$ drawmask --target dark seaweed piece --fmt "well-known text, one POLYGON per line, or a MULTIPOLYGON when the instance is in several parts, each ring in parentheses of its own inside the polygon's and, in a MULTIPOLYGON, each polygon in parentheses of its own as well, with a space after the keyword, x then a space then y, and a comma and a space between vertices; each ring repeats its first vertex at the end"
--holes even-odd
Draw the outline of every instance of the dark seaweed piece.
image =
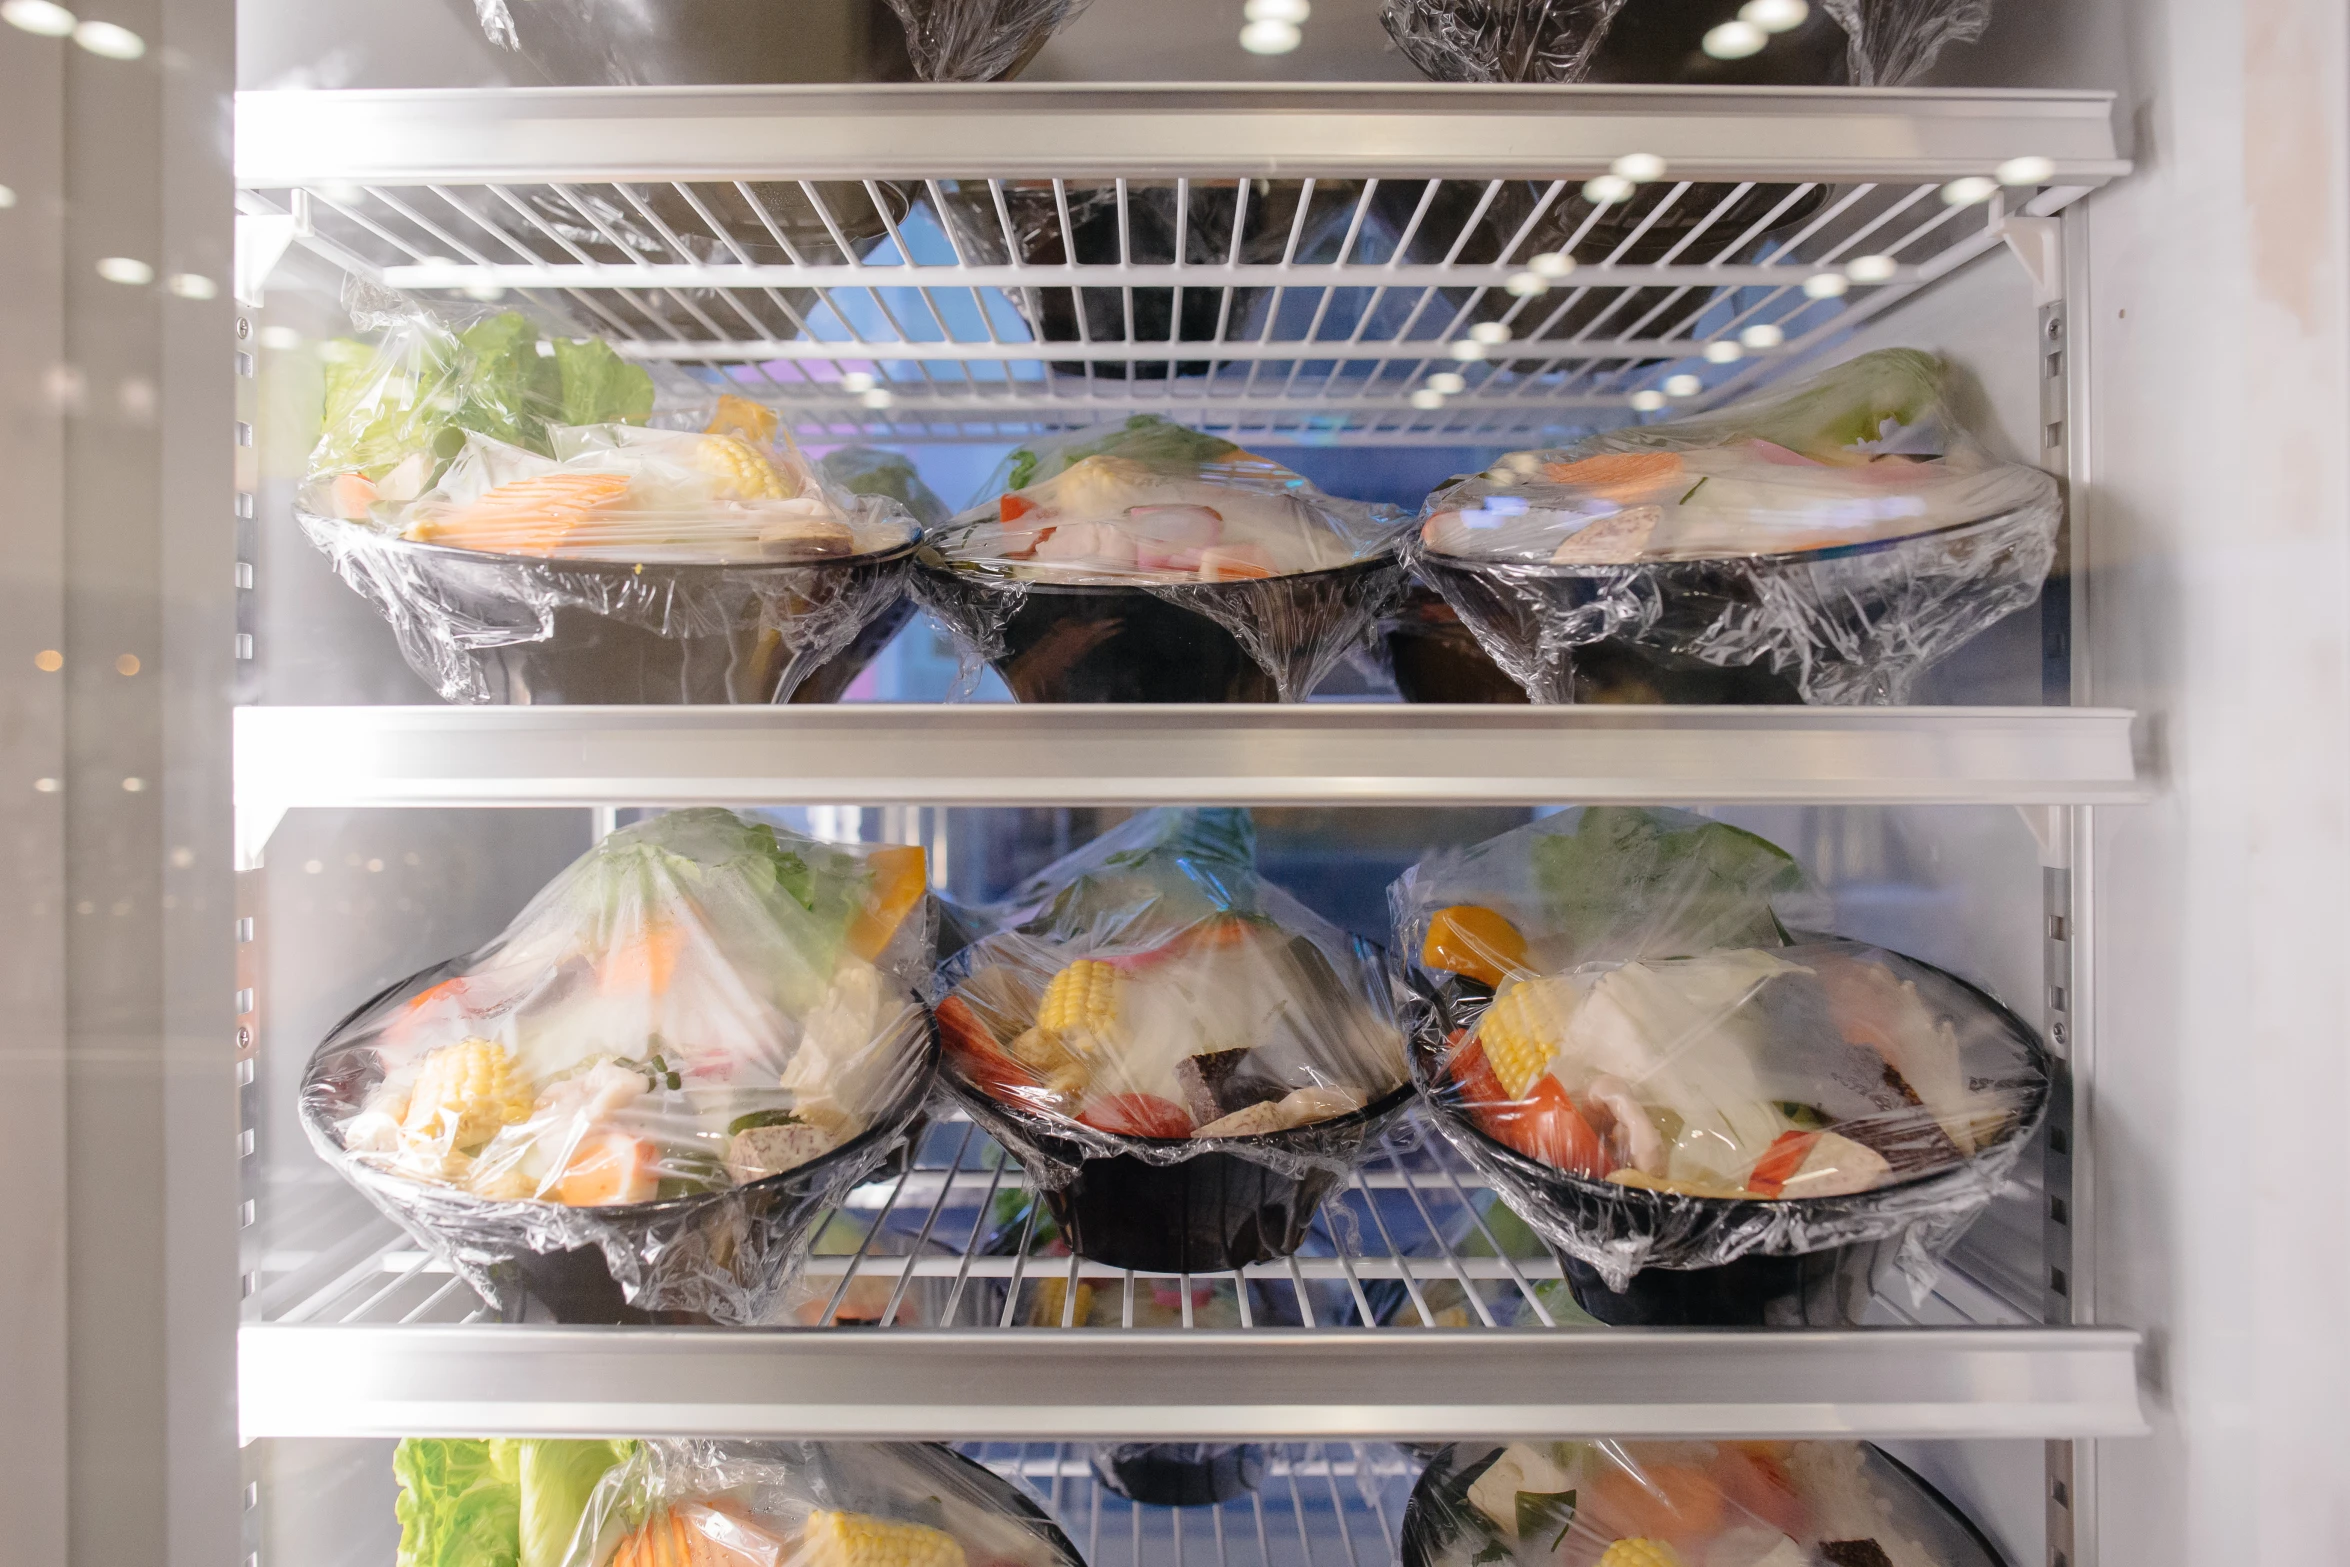
POLYGON ((1196 1125, 1205 1125, 1248 1106, 1282 1098, 1284 1089, 1253 1071, 1255 1051, 1247 1046, 1189 1056, 1177 1064, 1175 1074, 1186 1105, 1196 1125))

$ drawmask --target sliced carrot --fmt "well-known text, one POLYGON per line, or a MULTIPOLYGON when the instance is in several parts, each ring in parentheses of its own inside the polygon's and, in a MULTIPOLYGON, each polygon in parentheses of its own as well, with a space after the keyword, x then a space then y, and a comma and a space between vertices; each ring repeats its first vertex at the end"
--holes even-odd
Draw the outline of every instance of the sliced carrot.
POLYGON ((928 889, 926 854, 919 846, 889 845, 874 849, 865 860, 872 879, 864 905, 850 925, 846 939, 851 951, 869 961, 878 957, 928 889))
POLYGON ((1758 1159, 1745 1184, 1750 1190, 1774 1197, 1779 1195, 1785 1183, 1797 1173, 1819 1138, 1819 1133, 1791 1130, 1779 1135, 1758 1159))
POLYGON ((1670 452, 1606 452, 1571 463, 1544 464, 1544 476, 1550 482, 1581 487, 1609 497, 1641 493, 1673 483, 1683 475, 1685 465, 1680 455, 1670 452))
POLYGON ((680 927, 663 924, 648 927, 635 939, 622 942, 607 951, 598 965, 598 991, 605 996, 664 996, 672 981, 685 935, 680 927))
POLYGON ((386 1031, 390 1043, 404 1043, 415 1033, 435 1020, 426 1015, 436 1002, 455 1002, 466 993, 467 981, 463 975, 438 982, 411 998, 389 1024, 386 1031))
POLYGON ((1270 578, 1277 574, 1270 559, 1260 547, 1245 544, 1204 548, 1199 555, 1198 578, 1203 581, 1220 581, 1270 578))
POLYGON ((582 1207, 624 1204, 651 1201, 659 1192, 654 1143, 617 1131, 590 1132, 578 1145, 558 1184, 557 1197, 564 1205, 582 1207))
POLYGON ((1013 522, 1040 509, 1035 503, 1017 492, 1006 492, 1000 497, 998 505, 999 520, 1004 523, 1013 522))
POLYGON ((409 531, 419 541, 495 553, 549 555, 597 511, 624 499, 630 480, 621 474, 555 472, 496 486, 469 505, 421 519, 409 531))
POLYGON ((1432 916, 1421 956, 1422 965, 1433 970, 1453 973, 1498 987, 1510 972, 1523 967, 1528 953, 1525 938, 1511 922, 1495 911, 1481 906, 1465 905, 1442 908, 1432 916))
POLYGON ((345 520, 360 521, 366 519, 378 497, 376 485, 360 473, 348 472, 336 476, 332 483, 332 504, 335 515, 345 520))
POLYGON ((735 435, 754 448, 764 447, 772 442, 780 421, 777 413, 751 400, 732 394, 721 394, 712 419, 704 434, 735 435))

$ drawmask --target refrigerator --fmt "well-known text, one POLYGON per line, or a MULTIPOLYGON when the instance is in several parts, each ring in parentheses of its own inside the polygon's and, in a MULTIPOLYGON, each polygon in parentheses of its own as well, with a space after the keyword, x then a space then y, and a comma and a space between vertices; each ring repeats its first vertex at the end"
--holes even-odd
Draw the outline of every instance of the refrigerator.
MULTIPOLYGON (((1596 1473, 1833 1445, 1942 1520, 1963 1559, 2018 1567, 2350 1560, 2341 1488, 2350 1223, 2342 1192, 2350 605, 2350 40, 2341 9, 2304 0, 1966 5, 1923 71, 1835 39, 1916 25, 1897 5, 1622 7, 1616 28, 1704 11, 1677 64, 1491 69, 1465 5, 992 6, 577 7, 12 0, 0 15, 0 373, 7 381, 9 942, 0 1498, 23 1560, 303 1567, 494 1559, 403 1540, 402 1439, 453 1452, 478 1439, 698 1441, 857 1472, 877 1443, 943 1443, 1060 1532, 1049 1554, 1102 1567, 1414 1567, 1466 1548, 1433 1528, 1441 1477, 1500 1445, 1596 1473), (1258 873, 1340 942, 1396 943, 1389 887, 1411 867, 1596 807, 1694 812, 1786 850, 1819 928, 1933 965, 2006 1010, 2047 1062, 2044 1115, 1936 1271, 1792 1321, 1602 1325, 1434 1102, 1406 1093, 1281 1255, 1189 1272, 1079 1256, 1047 1191, 945 1090, 805 1221, 791 1295, 754 1325, 579 1319, 492 1291, 359 1193, 303 1124, 314 1051, 354 1016, 494 938, 580 857, 706 806, 856 853, 914 846, 955 948, 1023 879, 1160 808, 1248 811, 1258 873), (1192 427, 1397 519, 1464 474, 1509 488, 1511 455, 1708 412, 1887 348, 1935 355, 1954 411, 1995 458, 2050 474, 2062 513, 2045 579, 1894 691, 1766 698, 1411 686, 1412 628, 1389 601, 1306 675, 1243 700, 1066 702, 923 607, 846 658, 820 701, 670 664, 620 696, 563 662, 504 657, 514 626, 461 604, 416 617, 316 520, 315 456, 380 341, 514 319, 523 370, 597 340, 673 399, 725 390, 773 412, 805 453, 896 452, 950 513, 1020 488, 1013 452, 1148 415, 1192 427), (1763 66, 1824 47, 1835 85, 1786 85, 1763 66)), ((1606 1536, 1538 1549, 1524 1512, 1491 1554, 1583 1564, 1606 1536)), ((611 1561, 593 1528, 547 1561, 611 1561)), ((1200 675, 1181 646, 1150 677, 1200 675)))

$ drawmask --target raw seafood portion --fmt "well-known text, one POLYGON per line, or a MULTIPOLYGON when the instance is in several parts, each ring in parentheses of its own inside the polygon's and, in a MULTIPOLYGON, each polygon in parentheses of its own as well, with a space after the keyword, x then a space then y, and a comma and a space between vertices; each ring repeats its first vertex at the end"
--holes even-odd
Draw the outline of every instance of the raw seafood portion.
POLYGON ((1959 425, 1945 396, 1945 366, 1916 350, 1882 350, 1713 414, 1614 431, 1567 450, 1520 452, 1430 495, 1410 553, 1492 657, 1537 701, 1596 700, 1610 691, 1577 689, 1576 660, 1601 668, 1600 647, 1630 649, 1661 666, 1768 670, 1809 702, 1897 701, 1922 670, 1994 622, 2033 602, 2052 564, 2061 509, 2054 480, 2033 467, 1997 461, 1959 425))
POLYGON ((1403 1082, 1402 1039, 1390 1016, 1377 958, 1255 878, 1253 831, 1244 812, 1149 812, 1043 873, 1014 897, 1001 929, 964 951, 941 972, 940 1022, 953 1070, 981 1093, 1076 1132, 1193 1145, 1284 1131, 1353 1114, 1403 1082))
POLYGON ((1874 1447, 1852 1442, 1679 1442, 1600 1440, 1555 1442, 1463 1442, 1444 1449, 1431 1461, 1414 1490, 1404 1524, 1404 1567, 1463 1567, 1500 1562, 1553 1567, 1998 1567, 1972 1530, 1925 1484, 1874 1447))
POLYGON ((1136 415, 1121 426, 1089 431, 1015 451, 1007 461, 999 496, 960 515, 936 536, 937 553, 955 569, 1024 581, 1091 583, 1171 583, 1251 580, 1342 566, 1392 547, 1398 518, 1390 509, 1336 499, 1285 468, 1222 439, 1148 415, 1136 415))

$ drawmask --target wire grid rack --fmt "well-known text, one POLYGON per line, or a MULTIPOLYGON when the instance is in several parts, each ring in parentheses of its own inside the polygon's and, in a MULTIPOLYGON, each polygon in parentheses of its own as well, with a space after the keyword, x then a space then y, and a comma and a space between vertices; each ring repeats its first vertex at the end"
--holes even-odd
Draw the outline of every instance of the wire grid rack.
POLYGON ((357 277, 456 304, 525 300, 550 322, 605 335, 628 357, 664 366, 675 390, 736 390, 782 406, 810 438, 1001 440, 1151 411, 1254 440, 1353 444, 1531 444, 1723 400, 1998 245, 2005 216, 2057 211, 2082 189, 1983 190, 1991 181, 1620 181, 1610 194, 1581 179, 1245 178, 1207 172, 1161 180, 884 179, 306 185, 244 196, 247 213, 291 218, 295 242, 357 277))
MULTIPOLYGON (((800 1278, 776 1325, 814 1327, 992 1329, 1596 1328, 1574 1303, 1561 1260, 1502 1205, 1480 1175, 1414 1111, 1399 1121, 1317 1213, 1296 1255, 1220 1273, 1157 1274, 1113 1267, 1070 1255, 1018 1164, 970 1121, 944 1111, 920 1131, 901 1167, 859 1187, 817 1226, 800 1278)), ((500 1319, 464 1282, 385 1219, 352 1222, 350 1195, 334 1183, 272 1200, 279 1235, 333 1238, 260 1256, 246 1304, 248 1321, 294 1324, 476 1323, 500 1319)), ((1871 1320, 1913 1326, 2020 1325, 2037 1321, 2005 1292, 1977 1281, 2001 1271, 1971 1262, 1963 1250, 1924 1305, 1879 1296, 1871 1320)), ((2001 1204, 1978 1227, 2004 1247, 2001 1204)), ((2032 1210, 2033 1194, 2020 1189, 2007 1206, 2032 1210)))
POLYGON ((1221 1503, 1174 1508, 1140 1503, 1124 1498, 1097 1476, 1093 1446, 1079 1443, 968 1443, 958 1449, 1022 1489, 1052 1515, 1091 1567, 1387 1567, 1399 1558, 1399 1535, 1404 1507, 1421 1466, 1399 1447, 1377 1443, 1266 1444, 1261 1449, 1261 1479, 1245 1493, 1221 1503))

